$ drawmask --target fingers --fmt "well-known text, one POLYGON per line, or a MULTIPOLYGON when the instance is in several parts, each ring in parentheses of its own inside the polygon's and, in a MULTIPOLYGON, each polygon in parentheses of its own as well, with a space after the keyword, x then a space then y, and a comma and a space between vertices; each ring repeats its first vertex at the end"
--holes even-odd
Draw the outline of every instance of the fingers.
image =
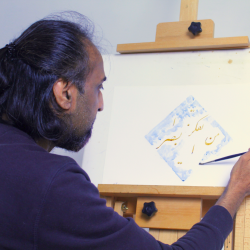
POLYGON ((240 157, 241 158, 244 160, 248 161, 249 159, 250 161, 250 149, 248 149, 248 150, 245 154, 240 157))
POLYGON ((235 176, 239 175, 243 176, 247 174, 247 176, 249 171, 250 173, 250 150, 248 150, 245 154, 240 157, 232 169, 231 174, 231 178, 233 174, 233 176, 235 176))

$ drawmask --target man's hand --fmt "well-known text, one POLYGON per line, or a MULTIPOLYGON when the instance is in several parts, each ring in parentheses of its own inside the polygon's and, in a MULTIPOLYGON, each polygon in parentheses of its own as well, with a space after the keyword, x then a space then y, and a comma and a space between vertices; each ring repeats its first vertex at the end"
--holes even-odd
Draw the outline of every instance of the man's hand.
POLYGON ((225 190, 222 195, 219 199, 216 204, 224 207, 228 210, 232 217, 232 219, 235 215, 240 205, 244 199, 247 195, 250 195, 250 148, 247 153, 241 156, 234 166, 231 172, 231 176, 228 184, 225 190))

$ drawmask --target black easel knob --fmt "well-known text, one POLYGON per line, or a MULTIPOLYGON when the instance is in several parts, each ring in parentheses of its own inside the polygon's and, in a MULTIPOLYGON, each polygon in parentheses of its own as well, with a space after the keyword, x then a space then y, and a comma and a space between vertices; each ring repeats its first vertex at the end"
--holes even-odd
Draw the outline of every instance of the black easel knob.
POLYGON ((189 28, 188 29, 189 31, 193 33, 194 36, 195 34, 195 36, 201 32, 202 32, 201 25, 201 23, 199 22, 192 22, 189 28))
POLYGON ((142 210, 142 214, 143 213, 149 216, 150 217, 151 217, 155 214, 154 213, 158 211, 156 207, 154 202, 153 201, 148 203, 146 203, 145 201, 144 206, 142 210))

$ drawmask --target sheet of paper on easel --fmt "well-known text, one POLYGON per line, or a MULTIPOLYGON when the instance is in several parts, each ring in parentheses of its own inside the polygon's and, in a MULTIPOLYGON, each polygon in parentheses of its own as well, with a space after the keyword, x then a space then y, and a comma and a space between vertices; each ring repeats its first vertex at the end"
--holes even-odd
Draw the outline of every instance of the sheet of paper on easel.
POLYGON ((245 84, 200 86, 194 85, 185 86, 151 87, 115 87, 110 131, 104 173, 103 183, 169 185, 206 186, 225 186, 229 177, 232 166, 237 159, 232 159, 222 162, 201 166, 197 164, 202 160, 210 160, 230 154, 246 151, 249 146, 250 137, 249 128, 250 100, 248 96, 250 92, 250 87, 245 84))

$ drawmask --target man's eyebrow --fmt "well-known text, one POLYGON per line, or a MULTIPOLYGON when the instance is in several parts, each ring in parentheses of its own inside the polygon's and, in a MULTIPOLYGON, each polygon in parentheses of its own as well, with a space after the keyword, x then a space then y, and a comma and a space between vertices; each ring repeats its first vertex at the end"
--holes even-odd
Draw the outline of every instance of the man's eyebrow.
POLYGON ((102 81, 103 82, 107 80, 107 77, 105 76, 102 81))

